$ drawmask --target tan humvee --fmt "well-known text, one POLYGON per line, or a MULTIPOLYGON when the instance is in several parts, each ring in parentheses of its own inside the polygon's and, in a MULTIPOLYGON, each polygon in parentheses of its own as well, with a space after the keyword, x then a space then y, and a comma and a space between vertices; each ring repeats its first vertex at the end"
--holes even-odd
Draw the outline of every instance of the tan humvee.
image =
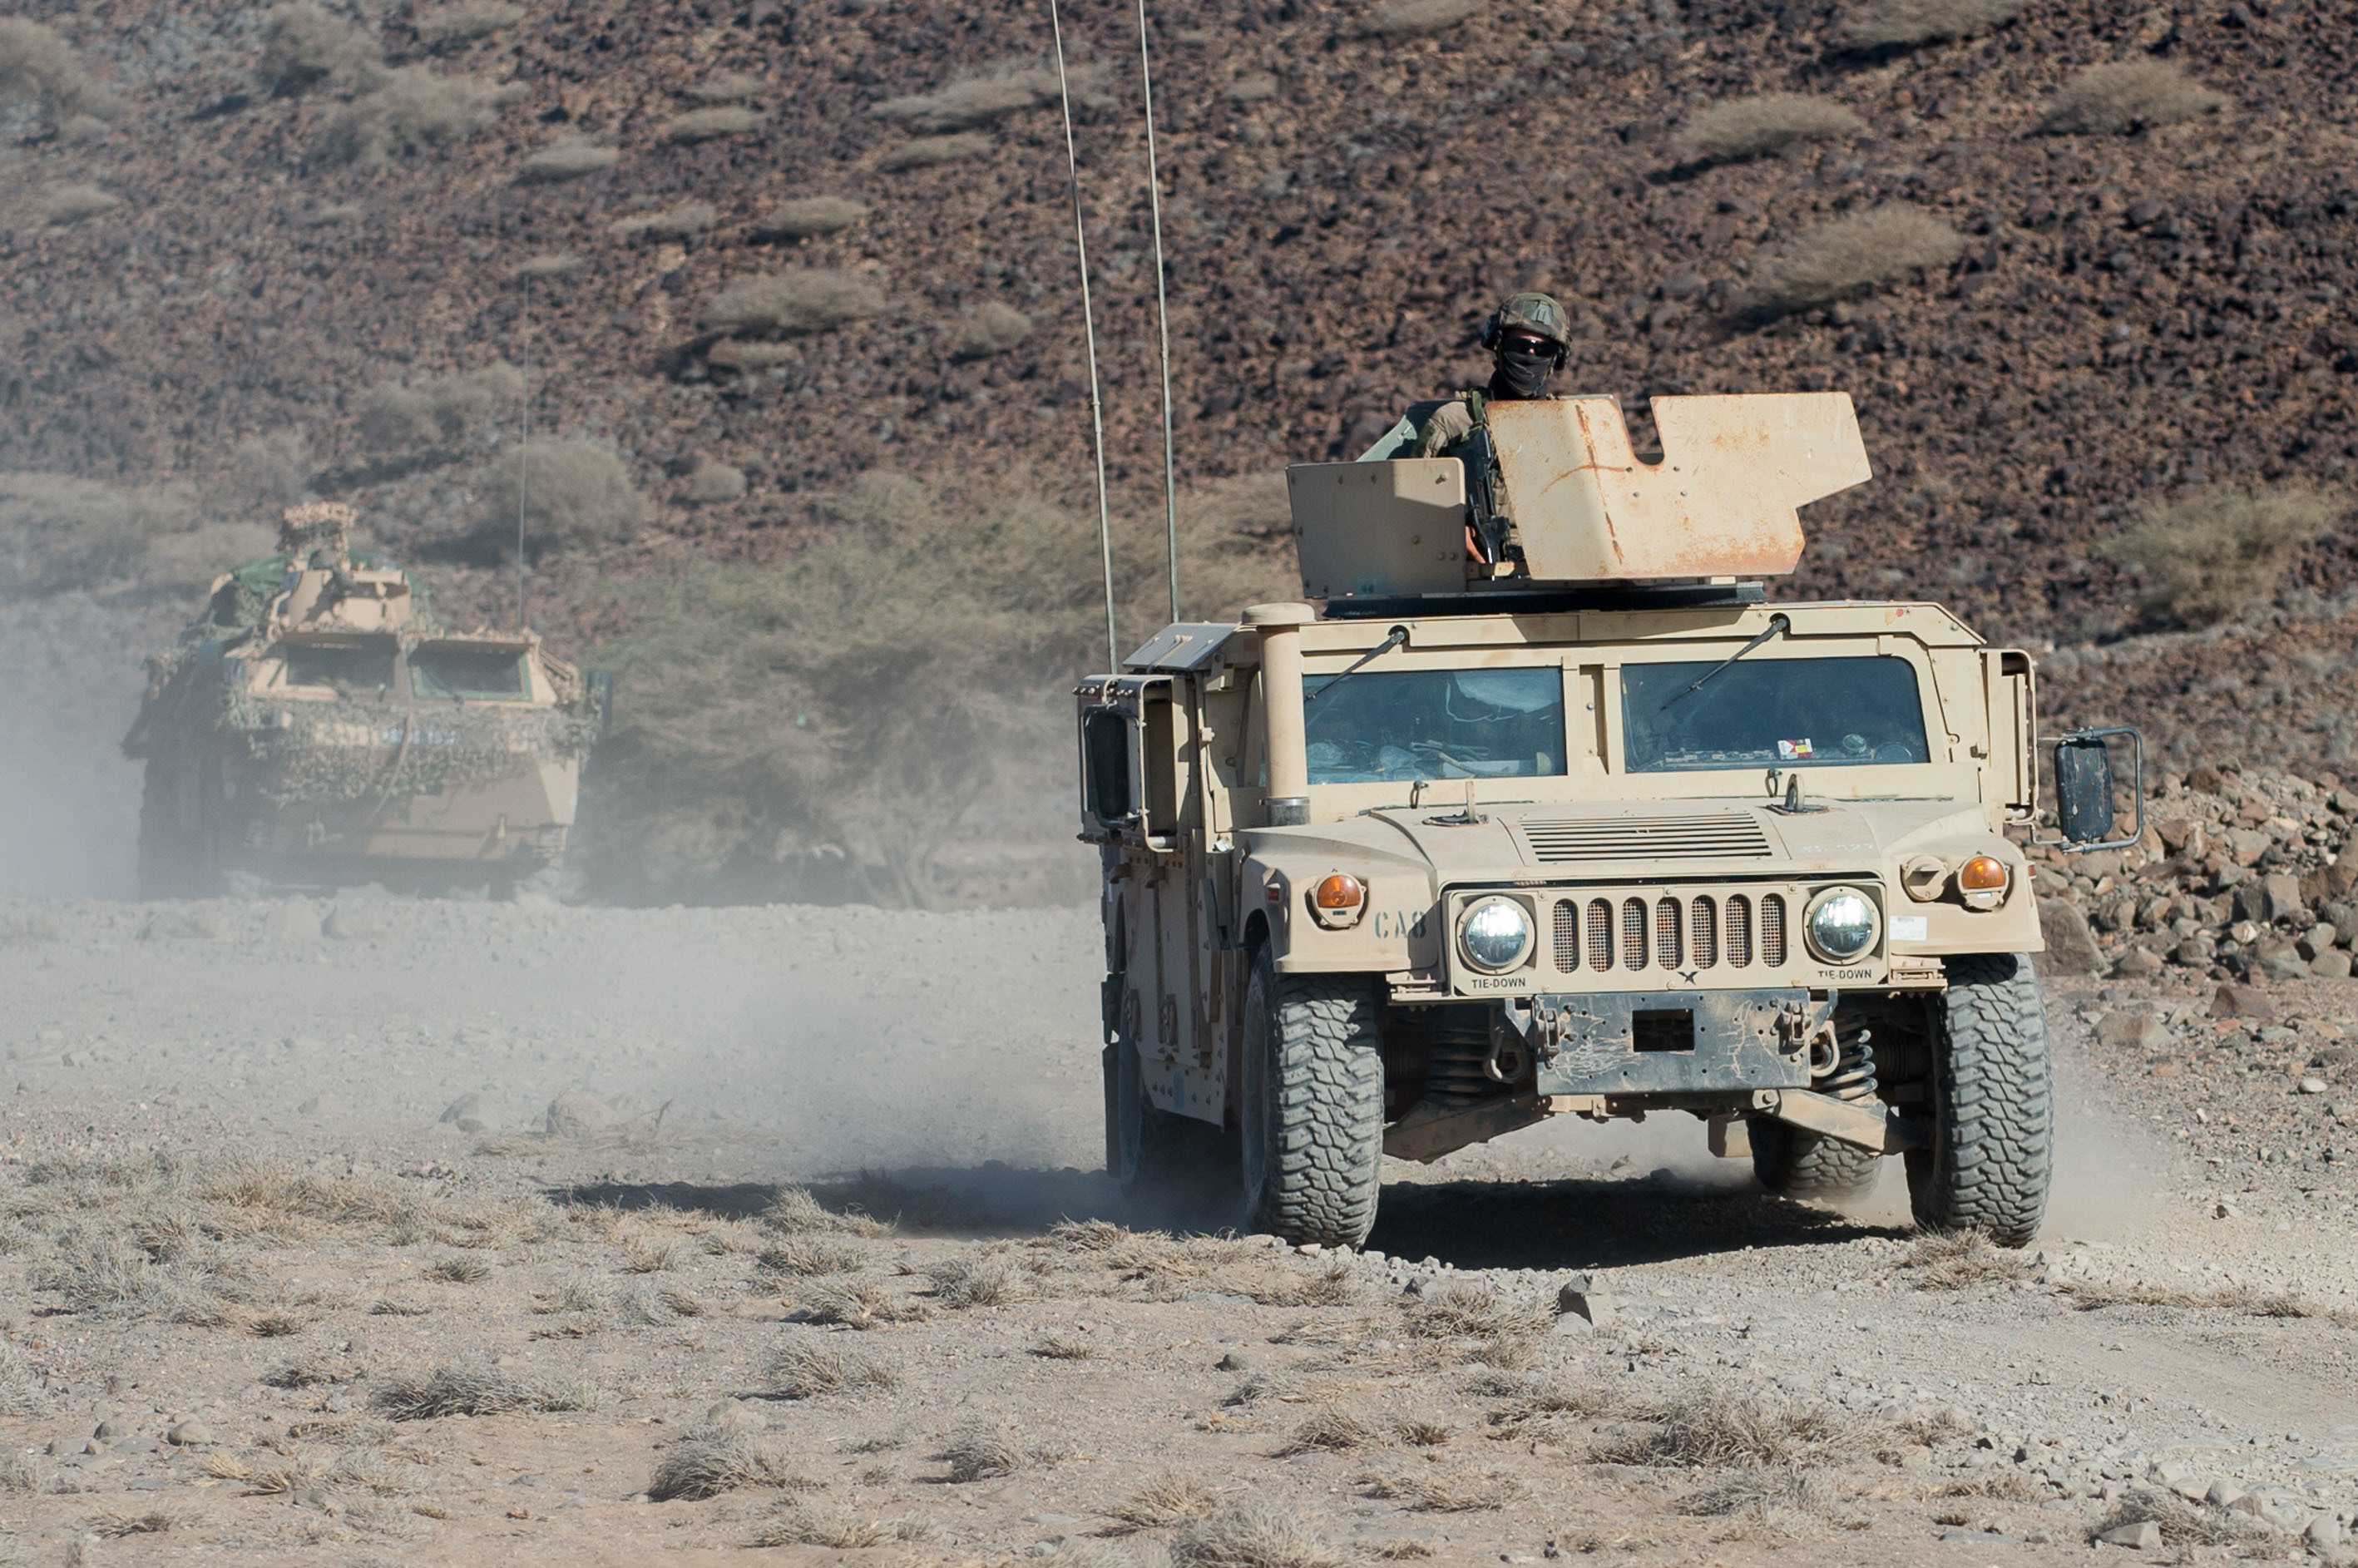
POLYGON ((422 586, 395 564, 350 546, 351 508, 315 503, 288 512, 278 553, 214 580, 204 612, 170 653, 149 658, 146 697, 124 751, 147 763, 139 849, 143 896, 205 896, 241 875, 280 885, 336 886, 374 881, 409 891, 511 887, 560 854, 575 815, 579 767, 599 728, 603 692, 545 653, 535 633, 446 633, 427 613, 422 586))
MULTIPOLYGON (((1926 602, 1766 603, 1759 579, 1791 571, 1804 546, 1795 508, 1870 477, 1845 394, 1657 399, 1663 461, 1640 464, 1611 400, 1497 403, 1466 457, 1296 466, 1289 475, 1307 603, 1255 605, 1238 623, 1175 624, 1078 693, 1085 838, 1102 846, 1108 975, 1103 998, 1109 1164, 1134 1192, 1205 1179, 1238 1196, 1226 1219, 1301 1242, 1357 1245, 1375 1218, 1380 1153, 1421 1161, 1553 1117, 1629 1118, 1682 1110, 1706 1121, 1714 1152, 1748 1157, 1772 1190, 1825 1196, 1864 1189, 1884 1153, 1903 1153, 1919 1222, 2025 1242, 2039 1225, 2051 1164, 2048 1042, 2031 955, 2043 946, 2021 841, 2039 819, 2032 664, 1926 602)), ((2114 792, 2103 736, 2069 736, 2054 763, 2067 841, 2108 839, 2114 792)))

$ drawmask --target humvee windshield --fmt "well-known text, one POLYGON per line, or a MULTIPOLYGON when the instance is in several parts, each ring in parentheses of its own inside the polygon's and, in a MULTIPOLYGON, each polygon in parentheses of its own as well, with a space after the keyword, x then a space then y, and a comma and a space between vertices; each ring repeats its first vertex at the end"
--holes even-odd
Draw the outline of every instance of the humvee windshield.
POLYGON ((421 646, 412 651, 409 659, 412 690, 416 697, 482 699, 520 699, 528 694, 522 654, 514 649, 454 646, 421 646))
POLYGON ((1623 670, 1627 769, 1631 773, 1926 762, 1931 759, 1915 673, 1908 660, 1888 656, 1769 660, 1727 665, 1693 691, 1693 682, 1714 669, 1714 662, 1628 664, 1623 670))
POLYGON ((320 644, 293 643, 284 644, 286 685, 332 687, 341 691, 385 691, 393 685, 395 646, 389 639, 355 644, 320 644))
POLYGON ((1433 670, 1357 674, 1305 697, 1306 753, 1311 784, 1476 778, 1560 775, 1566 772, 1562 670, 1552 666, 1518 669, 1433 670))

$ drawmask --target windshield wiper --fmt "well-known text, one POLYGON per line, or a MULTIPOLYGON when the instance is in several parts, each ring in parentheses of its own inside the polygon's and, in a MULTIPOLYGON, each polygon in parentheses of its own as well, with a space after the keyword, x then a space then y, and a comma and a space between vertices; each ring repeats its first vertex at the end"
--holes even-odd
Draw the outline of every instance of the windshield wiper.
POLYGON ((1717 675, 1760 646, 1771 638, 1790 631, 1790 620, 1780 612, 1772 616, 1765 629, 1735 653, 1664 701, 1660 706, 1663 710, 1695 691, 1717 675))
POLYGON ((1384 641, 1336 676, 1324 682, 1315 689, 1306 694, 1305 702, 1314 700, 1379 656, 1408 643, 1410 634, 1407 626, 1395 626, 1384 641))

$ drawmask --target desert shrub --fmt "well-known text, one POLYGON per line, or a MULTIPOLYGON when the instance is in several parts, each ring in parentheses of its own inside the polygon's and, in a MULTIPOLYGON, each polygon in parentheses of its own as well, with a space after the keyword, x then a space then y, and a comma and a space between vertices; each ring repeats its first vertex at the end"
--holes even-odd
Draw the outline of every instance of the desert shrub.
POLYGON ((704 326, 736 335, 797 336, 829 330, 883 314, 886 299, 871 278, 857 273, 821 269, 799 269, 774 276, 744 279, 728 287, 705 306, 698 318, 704 326))
POLYGON ((613 168, 621 160, 620 149, 575 139, 567 139, 553 143, 529 155, 516 171, 515 180, 522 184, 556 183, 579 178, 613 168))
POLYGON ((31 102, 48 127, 61 130, 80 116, 105 117, 114 112, 111 97, 84 70, 71 47, 53 28, 24 17, 0 17, 0 106, 14 102, 31 102))
POLYGON ((724 105, 692 111, 675 118, 664 130, 666 139, 676 142, 693 144, 745 134, 760 123, 761 117, 756 112, 736 105, 724 105))
POLYGON ((581 270, 586 264, 581 256, 569 253, 542 253, 530 257, 512 269, 511 276, 518 278, 548 279, 568 276, 581 270))
POLYGON ((1873 293, 1921 269, 1949 265, 1963 250, 1963 239, 1928 212, 1899 206, 1889 206, 1836 220, 1802 234, 1768 267, 1756 297, 1758 306, 1774 312, 1804 309, 1873 293))
POLYGON ((525 390, 521 373, 503 362, 487 367, 409 384, 387 382, 373 386, 362 398, 358 422, 364 444, 381 452, 460 439, 471 427, 503 406, 514 406, 525 390))
POLYGON ((188 497, 168 489, 117 487, 56 473, 0 473, 0 591, 36 594, 141 580, 155 544, 188 527, 195 510, 188 497))
POLYGON ((2043 128, 2056 134, 2118 134, 2147 127, 2178 124, 2222 108, 2227 99, 2188 78, 2177 66, 2149 59, 2097 66, 2083 72, 2059 91, 2043 122, 2043 128))
POLYGON ((1796 93, 1780 92, 1723 102, 1696 114, 1677 135, 1675 144, 1682 157, 1693 162, 1729 163, 1759 157, 1801 144, 1838 139, 1865 130, 1865 123, 1848 107, 1833 100, 1796 93))
POLYGON ((263 53, 255 70, 258 84, 274 96, 292 96, 330 78, 348 77, 377 63, 381 51, 375 40, 355 26, 309 0, 287 0, 265 12, 263 28, 263 53))
POLYGON ((1276 76, 1269 71, 1248 71, 1238 76, 1230 83, 1226 92, 1231 100, 1240 104, 1266 102, 1278 97, 1280 84, 1276 76))
POLYGON ((690 200, 659 211, 635 214, 611 223, 611 232, 618 237, 628 238, 644 234, 663 238, 677 238, 700 233, 713 227, 719 220, 719 210, 710 202, 690 200))
POLYGON ((708 460, 699 463, 689 476, 687 490, 687 500, 698 504, 717 504, 742 499, 748 491, 748 481, 743 470, 728 464, 708 460))
POLYGON ((445 48, 482 38, 521 21, 526 14, 522 7, 497 0, 454 0, 419 14, 415 25, 419 39, 430 48, 445 48))
POLYGON ((1263 1502, 1249 1501, 1183 1523, 1169 1545, 1174 1568, 1335 1568, 1344 1560, 1314 1529, 1297 1516, 1263 1502))
POLYGON ((371 1406, 395 1421, 433 1419, 451 1415, 492 1415, 522 1411, 543 1413, 594 1410, 603 1401, 600 1391, 590 1384, 519 1377, 499 1372, 441 1367, 423 1372, 401 1372, 389 1376, 371 1390, 371 1406))
MULTIPOLYGON (((894 98, 874 105, 870 112, 877 117, 926 133, 976 129, 1015 113, 1057 103, 1061 91, 1055 70, 1006 62, 982 72, 957 79, 936 92, 894 98)), ((1094 105, 1109 101, 1109 75, 1102 65, 1084 64, 1068 69, 1065 83, 1076 103, 1094 105)))
POLYGON ((689 89, 689 95, 709 105, 736 103, 762 92, 768 84, 761 78, 746 72, 726 70, 689 89))
POLYGON ((511 92, 469 78, 441 76, 422 66, 403 68, 390 73, 381 86, 344 105, 328 119, 312 151, 316 162, 373 166, 471 135, 492 124, 511 92))
POLYGON ((1407 37, 1429 35, 1446 30, 1473 16, 1479 8, 1476 0, 1382 0, 1368 12, 1362 24, 1362 32, 1374 37, 1407 37))
POLYGON ((1595 1462, 1671 1467, 1820 1466, 1858 1456, 1873 1446, 1876 1431, 1844 1411, 1710 1387, 1679 1392, 1662 1402, 1637 1411, 1638 1422, 1601 1443, 1590 1455, 1595 1462))
POLYGON ((892 172, 935 167, 955 161, 988 156, 994 146, 990 137, 971 132, 949 135, 920 136, 887 147, 879 157, 878 168, 892 172))
POLYGON ((1023 313, 998 301, 986 301, 968 315, 957 356, 963 359, 980 359, 1005 352, 1020 345, 1032 330, 1032 321, 1023 313))
POLYGON ((2342 499, 2296 488, 2269 491, 2221 488, 2151 510, 2138 525, 2108 545, 2105 553, 2142 569, 2140 605, 2146 611, 2191 626, 2209 626, 2239 615, 2271 592, 2293 554, 2339 517, 2347 504, 2342 499))
POLYGON ((52 185, 44 190, 39 200, 38 209, 45 222, 59 226, 70 225, 114 210, 121 205, 121 199, 97 186, 84 183, 52 185))
POLYGON ((1838 39, 1855 48, 1871 49, 1899 49, 1924 43, 1976 36, 2011 18, 2022 9, 2024 0, 1866 0, 1846 12, 1836 30, 1838 39))
POLYGON ((644 524, 647 514, 645 500, 633 485, 621 458, 609 448, 580 440, 535 438, 521 450, 512 449, 494 473, 492 507, 483 519, 483 537, 503 549, 511 550, 520 505, 524 508, 526 549, 535 556, 614 541, 644 524))
POLYGON ((862 222, 871 210, 860 202, 841 197, 821 196, 792 200, 775 205, 753 226, 753 237, 759 240, 802 240, 838 232, 862 222))
POLYGON ((772 1442, 742 1430, 718 1431, 701 1430, 669 1450, 658 1464, 646 1491, 653 1500, 708 1498, 743 1487, 788 1487, 809 1484, 795 1473, 786 1454, 772 1442))

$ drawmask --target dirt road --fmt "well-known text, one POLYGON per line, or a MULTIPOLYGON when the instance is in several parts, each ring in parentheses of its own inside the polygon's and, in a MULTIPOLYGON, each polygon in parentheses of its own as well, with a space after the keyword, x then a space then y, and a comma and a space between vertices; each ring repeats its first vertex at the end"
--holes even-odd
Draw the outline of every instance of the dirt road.
POLYGON ((237 904, 0 903, 0 1042, 13 1083, 0 1132, 0 1273, 8 1295, 0 1530, 24 1563, 611 1563, 861 1561, 1303 1564, 1368 1560, 1857 1563, 2079 1561, 2097 1527, 2155 1520, 2153 1555, 2337 1552, 2358 1500, 2358 1273, 2349 1189, 2358 1084, 2340 1041, 2348 981, 2281 987, 2277 1023, 2210 1019, 2207 991, 2062 985, 2051 996, 2065 1094, 2063 1177, 2049 1230, 2028 1255, 1917 1241, 1895 1171, 1854 1216, 1771 1199, 1704 1152, 1699 1123, 1539 1131, 1391 1177, 1371 1250, 1348 1258, 1134 1230, 1098 1167, 1094 921, 1088 910, 920 915, 817 909, 622 910, 354 901, 237 904), (2150 1010, 2133 1053, 2094 1044, 2093 1019, 2150 1010), (1590 1275, 1590 1317, 1557 1312, 1561 1286, 1590 1275))

